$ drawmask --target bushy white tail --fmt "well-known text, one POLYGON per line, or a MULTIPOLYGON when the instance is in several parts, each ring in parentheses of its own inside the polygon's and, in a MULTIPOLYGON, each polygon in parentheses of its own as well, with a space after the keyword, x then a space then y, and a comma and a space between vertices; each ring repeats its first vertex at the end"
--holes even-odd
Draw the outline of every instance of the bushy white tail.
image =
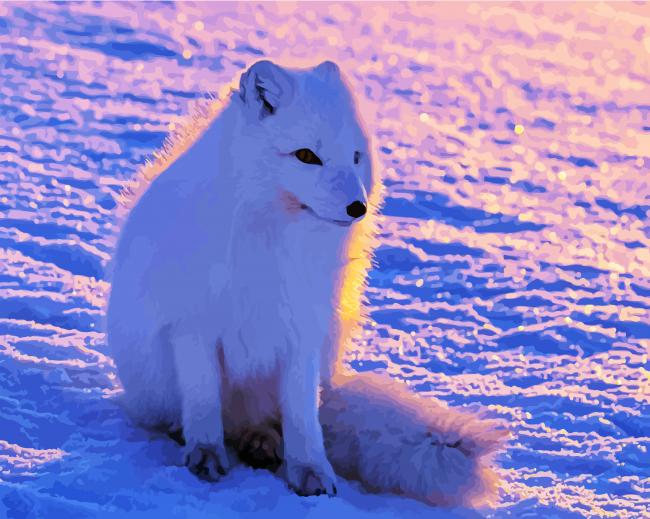
POLYGON ((478 419, 474 416, 444 407, 441 403, 412 394, 404 385, 373 373, 346 377, 338 377, 331 386, 324 388, 321 396, 320 419, 323 429, 328 457, 338 475, 359 481, 370 491, 402 494, 431 504, 476 506, 492 502, 498 485, 498 477, 490 467, 492 455, 502 446, 508 433, 495 427, 495 423, 478 419))

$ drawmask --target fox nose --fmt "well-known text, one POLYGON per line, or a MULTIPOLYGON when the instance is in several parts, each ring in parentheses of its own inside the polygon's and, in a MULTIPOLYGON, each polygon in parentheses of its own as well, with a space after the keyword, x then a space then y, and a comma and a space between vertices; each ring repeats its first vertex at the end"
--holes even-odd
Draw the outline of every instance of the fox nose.
POLYGON ((358 200, 356 200, 347 206, 346 211, 349 216, 354 218, 358 218, 362 216, 366 213, 366 207, 364 203, 358 200))

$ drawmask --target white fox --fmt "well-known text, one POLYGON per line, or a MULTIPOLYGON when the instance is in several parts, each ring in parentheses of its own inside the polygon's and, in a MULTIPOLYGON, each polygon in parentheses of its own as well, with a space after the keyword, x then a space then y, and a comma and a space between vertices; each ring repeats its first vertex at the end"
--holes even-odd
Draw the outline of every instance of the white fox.
POLYGON ((235 460, 231 452, 252 466, 278 469, 291 488, 301 495, 336 494, 336 474, 361 481, 371 491, 401 493, 434 504, 478 504, 494 495, 497 479, 490 466, 491 454, 501 445, 504 434, 490 424, 410 393, 400 384, 375 375, 344 375, 339 353, 360 321, 360 298, 370 260, 374 214, 379 204, 380 182, 373 176, 372 157, 352 99, 336 65, 328 61, 310 70, 286 69, 262 60, 245 72, 224 108, 205 120, 200 134, 171 146, 151 169, 165 170, 142 195, 125 222, 114 259, 112 285, 107 319, 108 338, 125 392, 124 403, 130 415, 143 426, 161 428, 183 436, 185 464, 202 479, 217 480, 235 460))

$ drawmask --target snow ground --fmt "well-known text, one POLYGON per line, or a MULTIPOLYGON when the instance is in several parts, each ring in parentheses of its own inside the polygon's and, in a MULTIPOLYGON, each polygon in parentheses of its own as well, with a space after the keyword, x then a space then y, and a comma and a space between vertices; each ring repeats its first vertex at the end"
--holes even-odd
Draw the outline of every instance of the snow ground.
POLYGON ((408 7, 401 4, 291 5, 1 3, 0 16, 0 517, 242 517, 254 512, 267 517, 650 517, 650 398, 648 354, 650 342, 650 181, 650 73, 647 5, 607 4, 578 6, 469 4, 408 7), (239 467, 215 486, 199 482, 180 466, 176 445, 129 426, 115 403, 116 379, 101 327, 108 284, 103 273, 117 237, 117 194, 203 92, 218 91, 262 55, 284 63, 338 61, 358 95, 383 166, 388 191, 379 250, 368 293, 373 321, 350 349, 348 360, 354 369, 386 371, 417 391, 509 421, 515 436, 499 460, 505 483, 498 508, 479 511, 434 509, 399 497, 365 495, 353 484, 342 484, 339 498, 297 498, 270 474, 239 467))

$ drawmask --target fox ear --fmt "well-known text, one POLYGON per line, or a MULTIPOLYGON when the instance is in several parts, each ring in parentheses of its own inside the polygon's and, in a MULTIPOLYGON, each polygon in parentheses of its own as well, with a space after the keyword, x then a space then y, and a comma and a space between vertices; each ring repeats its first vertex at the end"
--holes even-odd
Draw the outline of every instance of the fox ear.
POLYGON ((340 70, 338 66, 334 62, 330 61, 324 61, 313 70, 319 76, 325 81, 330 81, 334 79, 340 78, 340 70))
POLYGON ((274 114, 278 108, 289 103, 293 96, 294 85, 291 76, 284 70, 270 61, 264 60, 254 64, 241 76, 239 94, 247 107, 259 115, 260 119, 274 114))

